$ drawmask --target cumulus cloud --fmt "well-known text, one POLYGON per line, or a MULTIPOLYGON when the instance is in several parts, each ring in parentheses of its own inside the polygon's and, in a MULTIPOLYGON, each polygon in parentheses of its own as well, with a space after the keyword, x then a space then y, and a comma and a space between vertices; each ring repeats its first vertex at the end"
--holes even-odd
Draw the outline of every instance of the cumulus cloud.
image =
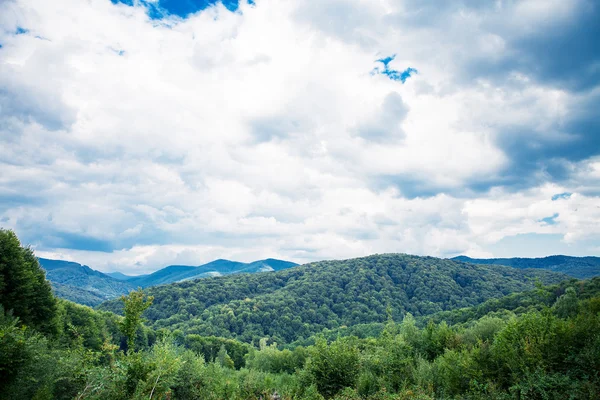
MULTIPOLYGON (((338 0, 298 3, 291 0, 217 3, 200 10, 172 1, 147 2, 10 0, 0 5, 0 226, 13 229, 42 256, 71 259, 101 269, 144 273, 171 263, 198 264, 220 257, 246 261, 273 256, 299 262, 394 251, 443 256, 465 253, 474 256, 500 255, 497 245, 525 235, 558 238, 570 254, 596 253, 600 213, 600 128, 596 114, 599 104, 597 18, 600 8, 593 1, 449 2, 338 0), (379 58, 379 73, 371 74, 379 58)), ((511 244, 516 256, 523 252, 511 244)))

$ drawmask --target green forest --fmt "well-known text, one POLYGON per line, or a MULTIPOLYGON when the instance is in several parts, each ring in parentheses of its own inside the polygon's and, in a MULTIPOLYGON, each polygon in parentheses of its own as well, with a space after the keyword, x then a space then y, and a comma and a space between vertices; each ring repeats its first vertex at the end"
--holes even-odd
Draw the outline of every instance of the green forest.
POLYGON ((597 399, 600 392, 600 278, 579 281, 553 272, 512 269, 508 267, 475 265, 433 258, 398 255, 381 255, 352 260, 322 262, 273 273, 213 278, 135 291, 95 309, 56 298, 31 248, 22 246, 14 232, 0 229, 0 395, 1 399, 332 399, 597 399))
MULTIPOLYGON (((267 337, 280 344, 306 339, 322 330, 386 321, 388 307, 394 320, 400 320, 407 311, 417 317, 479 304, 489 299, 533 288, 536 281, 547 284, 556 283, 569 278, 565 275, 543 270, 521 270, 508 267, 476 265, 429 257, 419 257, 400 254, 386 254, 341 261, 323 261, 269 274, 229 276, 148 288, 145 292, 154 297, 153 305, 144 313, 150 326, 156 329, 167 328, 185 333, 232 338, 257 345, 260 339, 267 337)), ((100 309, 121 313, 122 304, 119 300, 101 304, 100 309)))

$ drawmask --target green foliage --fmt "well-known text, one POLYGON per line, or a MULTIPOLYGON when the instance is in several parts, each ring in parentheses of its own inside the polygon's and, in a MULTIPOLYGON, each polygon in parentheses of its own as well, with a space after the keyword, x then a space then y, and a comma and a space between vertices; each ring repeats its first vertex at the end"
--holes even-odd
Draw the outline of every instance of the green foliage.
POLYGON ((484 316, 493 314, 501 318, 515 314, 521 314, 534 311, 541 311, 543 308, 552 306, 557 300, 561 296, 566 293, 567 289, 570 287, 574 290, 578 298, 585 299, 600 295, 600 278, 595 278, 586 281, 568 280, 556 285, 544 286, 532 290, 510 294, 501 298, 488 300, 477 306, 465 308, 460 308, 447 311, 439 312, 427 317, 435 322, 445 321, 451 325, 478 320, 484 316), (506 313, 507 309, 511 313, 506 313))
POLYGON ((568 287, 565 292, 562 296, 558 298, 553 307, 555 312, 560 318, 564 318, 575 315, 577 314, 579 305, 576 290, 572 287, 568 287))
POLYGON ((136 339, 136 333, 142 321, 142 313, 152 304, 153 296, 148 296, 143 293, 141 289, 137 291, 132 291, 126 296, 122 295, 121 300, 124 305, 124 319, 121 324, 121 330, 127 338, 127 346, 128 350, 134 351, 136 339))
POLYGON ((98 305, 110 298, 93 291, 69 285, 62 284, 54 282, 51 282, 52 290, 55 296, 61 299, 65 299, 82 305, 93 307, 98 305))
POLYGON ((501 265, 510 266, 514 268, 525 269, 529 268, 540 269, 563 273, 570 276, 581 279, 585 279, 600 276, 600 257, 574 257, 558 255, 541 258, 507 258, 485 259, 475 259, 464 256, 460 256, 453 258, 455 260, 472 263, 490 265, 501 265))
MULTIPOLYGON (((188 334, 183 330, 153 330, 143 326, 141 314, 152 301, 143 291, 134 292, 124 300, 125 317, 60 300, 52 319, 53 330, 35 320, 26 323, 15 314, 0 307, 0 399, 68 399, 119 400, 140 399, 319 400, 330 398, 341 400, 524 399, 597 399, 600 386, 600 279, 583 282, 572 281, 511 296, 448 314, 460 323, 448 323, 435 314, 426 321, 407 312, 399 325, 394 322, 394 307, 383 308, 381 318, 373 327, 363 324, 358 332, 367 333, 361 337, 341 336, 329 341, 322 335, 303 338, 310 346, 277 347, 272 338, 262 337, 257 347, 228 338, 188 334)), ((301 275, 281 283, 282 293, 304 287, 301 275)), ((264 297, 256 312, 283 310, 278 302, 268 303, 264 297)), ((222 311, 235 317, 237 309, 227 304, 222 311)), ((349 331, 339 326, 324 333, 328 335, 349 331)), ((351 291, 354 280, 347 276, 345 290, 351 291)), ((367 279, 366 289, 382 282, 367 279)), ((15 310, 14 304, 6 303, 8 310, 15 310)), ((403 282, 403 291, 413 286, 403 282)), ((333 287, 339 301, 345 300, 333 287)), ((379 291, 392 290, 383 284, 379 291)), ((413 291, 417 304, 420 295, 413 291)), ((318 309, 328 303, 323 299, 318 309)), ((35 313, 23 314, 31 318, 35 313)))
POLYGON ((318 340, 311 352, 311 356, 308 361, 306 368, 320 393, 327 398, 333 396, 345 387, 353 387, 357 380, 359 373, 359 352, 353 340, 349 338, 341 338, 328 345, 324 339, 318 340))
POLYGON ((185 336, 183 342, 185 347, 202 356, 206 361, 211 362, 215 361, 221 348, 223 347, 234 364, 234 368, 239 369, 245 365, 245 358, 251 348, 247 345, 234 340, 216 337, 203 337, 199 335, 192 334, 185 336))
MULTIPOLYGON (((394 319, 400 319, 407 311, 417 316, 429 315, 440 311, 475 305, 489 299, 503 296, 516 291, 532 289, 537 278, 548 284, 562 280, 565 276, 545 271, 527 271, 498 266, 481 266, 428 257, 420 257, 397 254, 386 254, 341 261, 325 261, 267 274, 255 275, 237 275, 186 282, 150 288, 145 291, 156 299, 145 315, 154 329, 167 328, 185 333, 232 338, 256 345, 263 336, 279 344, 300 343, 325 329, 336 330, 361 324, 386 323, 388 306, 394 319)), ((102 304, 101 309, 120 312, 120 305, 117 301, 102 304)))
POLYGON ((247 357, 246 366, 248 368, 259 370, 264 372, 293 374, 296 371, 303 368, 309 353, 304 347, 300 346, 296 347, 292 350, 286 349, 281 350, 277 349, 276 344, 267 345, 267 340, 265 338, 260 341, 259 351, 252 349, 247 357))
POLYGON ((160 339, 146 350, 125 353, 116 351, 118 346, 87 339, 94 334, 107 335, 111 319, 88 308, 67 303, 60 306, 61 326, 71 326, 81 334, 75 337, 67 330, 63 331, 65 347, 19 325, 14 317, 4 315, 0 320, 0 360, 2 371, 2 393, 9 393, 11 398, 123 400, 130 399, 271 399, 299 400, 332 398, 340 400, 461 399, 596 399, 600 385, 600 296, 577 300, 576 313, 561 317, 554 307, 513 316, 508 319, 488 316, 470 323, 452 326, 431 321, 421 329, 412 316, 408 314, 399 325, 389 320, 378 338, 341 337, 329 343, 324 338, 316 338, 315 345, 308 348, 280 349, 263 338, 258 349, 229 339, 159 334, 160 339), (245 349, 246 366, 235 370, 229 349, 245 349), (206 363, 204 352, 216 352, 216 354, 206 363), (89 325, 89 331, 80 328, 89 325))
POLYGON ((0 305, 0 391, 12 382, 20 369, 32 361, 35 356, 34 352, 35 344, 41 337, 28 331, 25 326, 19 326, 19 320, 11 315, 6 315, 2 307, 0 305))
POLYGON ((15 233, 9 230, 0 229, 0 303, 6 311, 10 311, 24 324, 34 328, 43 333, 55 333, 56 329, 54 318, 56 313, 56 300, 52 294, 50 284, 45 280, 45 275, 31 249, 22 247, 15 233))
POLYGON ((56 296, 85 305, 94 306, 109 299, 117 298, 121 295, 126 294, 135 288, 133 285, 128 282, 121 281, 101 272, 94 270, 87 266, 72 262, 39 258, 39 263, 46 272, 46 277, 51 283, 56 296))

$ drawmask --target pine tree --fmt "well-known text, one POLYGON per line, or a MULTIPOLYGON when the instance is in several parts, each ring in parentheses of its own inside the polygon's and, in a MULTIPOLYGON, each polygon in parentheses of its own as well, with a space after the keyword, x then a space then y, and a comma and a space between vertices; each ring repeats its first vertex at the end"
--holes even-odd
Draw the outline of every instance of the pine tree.
POLYGON ((55 318, 57 310, 57 302, 52 293, 51 286, 45 277, 45 273, 31 249, 22 247, 18 238, 13 231, 0 229, 0 303, 4 308, 20 319, 21 323, 31 327, 43 333, 52 334, 56 332, 56 325, 55 318))

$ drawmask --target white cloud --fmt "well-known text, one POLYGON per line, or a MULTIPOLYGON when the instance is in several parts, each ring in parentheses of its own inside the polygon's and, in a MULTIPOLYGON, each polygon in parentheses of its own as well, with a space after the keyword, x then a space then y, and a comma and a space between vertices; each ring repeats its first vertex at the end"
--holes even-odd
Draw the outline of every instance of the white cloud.
MULTIPOLYGON (((532 76, 506 69, 510 79, 499 83, 489 79, 464 80, 467 68, 475 59, 502 59, 510 50, 511 35, 498 16, 512 13, 537 29, 539 1, 506 10, 451 10, 442 27, 426 24, 428 10, 414 12, 400 1, 303 2, 264 0, 233 14, 220 5, 181 19, 150 20, 142 7, 115 5, 107 0, 75 1, 18 0, 0 3, 0 200, 0 224, 35 245, 39 254, 86 263, 99 269, 141 273, 172 263, 197 264, 221 257, 248 261, 271 256, 299 262, 394 251, 443 256, 458 254, 489 255, 488 246, 508 236, 524 233, 558 233, 569 243, 598 234, 598 162, 571 163, 573 179, 555 183, 551 177, 516 191, 503 185, 505 172, 517 162, 498 142, 507 126, 528 127, 528 134, 549 141, 571 140, 560 127, 578 98, 563 88, 537 83, 532 76), (412 66, 420 71, 403 85, 382 75, 370 76, 377 58, 398 53, 390 67, 401 70, 412 66), (575 192, 571 199, 551 202, 551 196, 566 191, 575 192), (539 220, 559 213, 553 226, 539 220), (481 23, 494 20, 494 29, 484 30, 481 23), (27 34, 14 35, 17 27, 29 29, 27 34)), ((558 2, 543 8, 550 17, 559 18, 565 5, 558 2)))

